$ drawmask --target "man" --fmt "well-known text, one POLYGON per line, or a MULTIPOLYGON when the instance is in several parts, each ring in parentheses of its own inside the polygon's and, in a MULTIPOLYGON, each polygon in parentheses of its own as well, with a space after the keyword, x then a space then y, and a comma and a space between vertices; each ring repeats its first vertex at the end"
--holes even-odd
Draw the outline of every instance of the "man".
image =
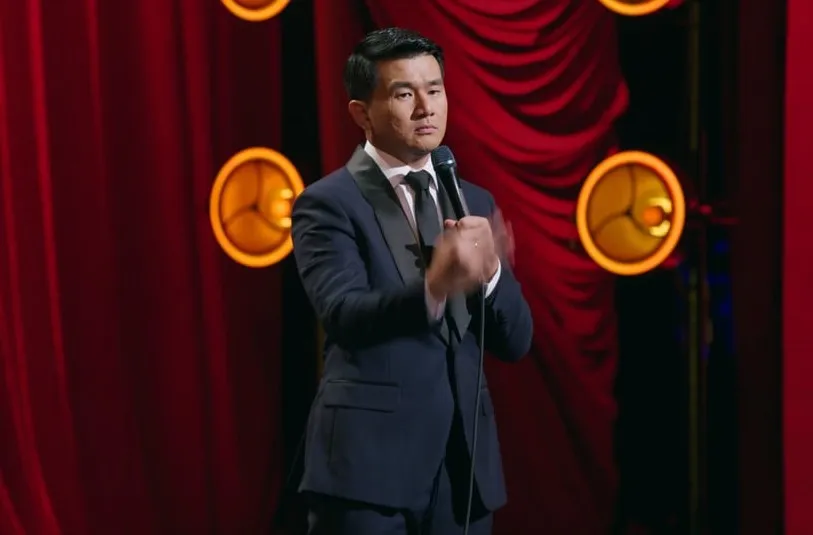
MULTIPOLYGON (((479 353, 477 334, 481 319, 476 292, 486 284, 485 349, 502 360, 516 361, 528 351, 532 335, 532 319, 519 285, 500 256, 510 254, 511 242, 489 192, 464 181, 461 187, 472 215, 454 222, 449 201, 429 158, 445 134, 447 109, 441 48, 414 32, 392 28, 372 32, 358 45, 345 66, 345 85, 350 97, 349 112, 368 139, 345 166, 308 187, 297 199, 292 215, 294 252, 304 287, 326 332, 324 372, 308 422, 301 490, 308 494, 310 534, 342 535, 428 534, 451 535, 463 532, 466 513, 479 353)), ((492 403, 484 381, 482 390, 475 463, 476 480, 470 534, 477 535, 491 533, 491 512, 504 504, 506 497, 492 403)))

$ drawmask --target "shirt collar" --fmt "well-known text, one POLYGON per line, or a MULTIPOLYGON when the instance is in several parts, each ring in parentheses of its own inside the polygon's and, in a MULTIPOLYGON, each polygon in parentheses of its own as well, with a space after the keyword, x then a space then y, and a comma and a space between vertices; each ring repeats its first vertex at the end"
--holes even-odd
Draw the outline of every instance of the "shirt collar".
POLYGON ((408 172, 424 170, 428 172, 432 179, 432 184, 437 192, 437 182, 436 173, 432 164, 431 158, 427 160, 426 164, 421 168, 415 168, 376 148, 368 141, 364 144, 364 150, 374 161, 379 167, 384 175, 394 188, 403 183, 403 180, 408 172))

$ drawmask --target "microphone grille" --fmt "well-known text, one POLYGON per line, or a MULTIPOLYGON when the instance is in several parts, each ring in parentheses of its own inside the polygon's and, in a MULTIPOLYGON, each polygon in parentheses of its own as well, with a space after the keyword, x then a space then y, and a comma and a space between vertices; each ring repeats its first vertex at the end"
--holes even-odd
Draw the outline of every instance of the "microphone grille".
POLYGON ((451 150, 445 145, 441 145, 431 152, 431 157, 432 163, 434 167, 443 166, 455 166, 455 160, 451 150))

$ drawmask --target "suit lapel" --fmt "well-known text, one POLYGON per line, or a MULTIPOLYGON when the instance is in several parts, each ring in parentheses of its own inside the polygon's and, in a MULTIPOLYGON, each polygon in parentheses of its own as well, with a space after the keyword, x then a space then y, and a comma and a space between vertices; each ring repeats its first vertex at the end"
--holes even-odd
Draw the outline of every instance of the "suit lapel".
POLYGON ((419 278, 422 262, 419 253, 417 239, 410 225, 399 200, 391 185, 377 165, 361 147, 359 146, 346 166, 363 195, 372 207, 378 223, 403 282, 408 283, 419 278))
MULTIPOLYGON (((417 238, 390 183, 376 164, 360 146, 354 153, 346 166, 367 202, 372 206, 378 224, 403 282, 408 283, 420 278, 423 261, 421 257, 417 238)), ((458 296, 448 301, 446 313, 439 335, 448 345, 457 345, 468 328, 470 317, 464 296, 458 296)), ((441 210, 445 218, 454 218, 452 206, 442 186, 438 180, 439 196, 441 210)))

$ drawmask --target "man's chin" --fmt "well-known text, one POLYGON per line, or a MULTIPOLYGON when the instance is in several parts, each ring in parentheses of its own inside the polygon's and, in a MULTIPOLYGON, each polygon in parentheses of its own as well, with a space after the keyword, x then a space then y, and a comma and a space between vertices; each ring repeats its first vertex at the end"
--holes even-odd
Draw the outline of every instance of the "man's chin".
POLYGON ((442 138, 439 136, 434 136, 430 139, 420 139, 410 147, 413 151, 416 156, 424 156, 429 154, 437 148, 441 144, 442 138))

